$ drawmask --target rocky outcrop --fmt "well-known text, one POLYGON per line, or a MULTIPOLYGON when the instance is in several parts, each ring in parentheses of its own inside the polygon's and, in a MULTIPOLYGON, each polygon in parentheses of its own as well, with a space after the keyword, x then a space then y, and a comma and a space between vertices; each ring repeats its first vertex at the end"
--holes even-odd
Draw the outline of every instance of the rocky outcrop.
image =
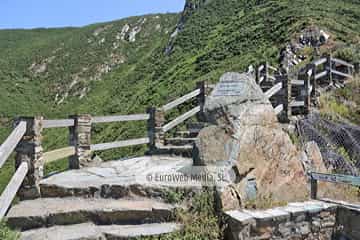
POLYGON ((289 201, 302 199, 307 195, 306 180, 302 165, 299 159, 300 153, 278 123, 276 115, 270 103, 252 77, 246 74, 226 73, 221 78, 219 83, 207 100, 204 109, 207 120, 214 125, 203 129, 199 135, 196 145, 199 154, 195 158, 195 163, 199 165, 221 165, 229 166, 235 173, 237 177, 231 184, 220 189, 220 197, 226 209, 232 209, 242 205, 248 200, 252 199, 256 194, 258 198, 270 197, 275 201, 289 201), (231 201, 235 204, 227 204, 231 201))

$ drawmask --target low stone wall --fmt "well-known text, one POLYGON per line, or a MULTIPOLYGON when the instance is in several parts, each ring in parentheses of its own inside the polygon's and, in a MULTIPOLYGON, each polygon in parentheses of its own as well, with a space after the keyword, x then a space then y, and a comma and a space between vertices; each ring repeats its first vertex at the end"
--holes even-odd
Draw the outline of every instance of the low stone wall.
POLYGON ((340 205, 318 201, 310 201, 301 203, 291 203, 284 207, 280 207, 261 211, 257 210, 250 211, 246 210, 229 211, 224 214, 228 224, 227 239, 236 240, 291 240, 328 240, 335 239, 348 240, 346 239, 356 240, 360 239, 360 213, 359 209, 355 210, 351 210, 340 205))

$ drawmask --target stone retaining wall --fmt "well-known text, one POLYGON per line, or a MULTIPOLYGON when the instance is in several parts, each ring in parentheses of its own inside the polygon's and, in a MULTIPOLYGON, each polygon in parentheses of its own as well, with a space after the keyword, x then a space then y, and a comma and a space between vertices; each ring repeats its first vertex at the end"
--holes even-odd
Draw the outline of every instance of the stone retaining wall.
POLYGON ((360 213, 359 209, 349 211, 349 209, 337 204, 328 203, 317 201, 311 201, 300 203, 291 203, 284 207, 280 207, 261 211, 257 210, 250 211, 246 210, 227 211, 225 215, 228 224, 227 239, 238 240, 291 240, 325 240, 338 239, 345 240, 349 239, 354 240, 360 239, 360 213))

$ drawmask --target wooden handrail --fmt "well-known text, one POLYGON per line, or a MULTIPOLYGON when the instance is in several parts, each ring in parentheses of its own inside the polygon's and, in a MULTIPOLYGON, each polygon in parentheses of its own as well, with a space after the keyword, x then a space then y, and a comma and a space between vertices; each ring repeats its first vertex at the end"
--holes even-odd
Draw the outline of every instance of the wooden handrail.
POLYGON ((281 104, 277 106, 274 110, 276 114, 277 115, 281 113, 284 109, 284 105, 282 104, 281 104))
POLYGON ((320 59, 319 59, 313 62, 314 65, 317 66, 321 65, 322 64, 327 62, 327 58, 322 58, 320 59))
POLYGON ((112 116, 108 116, 92 117, 92 123, 106 123, 117 122, 136 121, 140 121, 147 120, 151 117, 150 116, 149 114, 135 114, 131 115, 126 115, 112 116))
POLYGON ((167 132, 171 129, 195 115, 201 111, 201 107, 199 106, 198 106, 178 117, 164 126, 162 128, 163 132, 167 132))
POLYGON ((59 119, 57 120, 43 120, 43 127, 44 129, 53 128, 69 127, 74 126, 74 120, 72 119, 59 119))
POLYGON ((305 105, 304 101, 292 101, 290 104, 291 107, 301 107, 305 105))
POLYGON ((340 72, 333 69, 332 68, 331 73, 334 74, 344 77, 348 78, 352 78, 353 76, 352 75, 340 72))
POLYGON ((43 156, 45 162, 48 163, 64 158, 71 156, 75 154, 75 147, 71 146, 69 147, 67 147, 59 149, 44 153, 43 156))
POLYGON ((336 58, 332 58, 331 60, 336 63, 338 63, 345 66, 349 67, 354 68, 354 65, 347 62, 343 60, 336 58))
POLYGON ((107 150, 117 148, 132 146, 146 144, 150 143, 150 139, 148 138, 138 138, 140 139, 135 139, 129 140, 119 141, 108 143, 104 143, 91 145, 91 151, 96 151, 107 150))
POLYGON ((328 73, 328 71, 326 70, 324 71, 319 73, 315 75, 315 80, 317 80, 327 75, 328 73))
POLYGON ((162 107, 162 110, 166 112, 189 100, 197 96, 201 93, 201 91, 200 89, 196 89, 196 90, 177 99, 167 104, 162 107))
POLYGON ((349 175, 332 174, 328 174, 312 172, 310 174, 310 178, 314 180, 327 182, 338 183, 346 184, 356 186, 360 186, 360 177, 357 177, 349 175))
POLYGON ((0 220, 2 220, 10 206, 16 194, 20 187, 28 172, 28 165, 26 162, 22 162, 21 164, 15 173, 7 186, 0 197, 0 220))
POLYGON ((279 82, 266 92, 265 95, 268 98, 270 98, 280 91, 283 87, 283 86, 282 82, 279 82))
POLYGON ((0 147, 0 168, 2 167, 8 158, 14 150, 24 135, 26 131, 27 126, 26 122, 22 121, 16 126, 16 127, 5 141, 0 147))
POLYGON ((356 186, 360 186, 360 177, 351 176, 349 175, 329 174, 320 173, 314 172, 309 172, 309 177, 311 181, 311 198, 313 199, 317 199, 318 184, 318 180, 319 181, 334 183, 346 184, 356 186))

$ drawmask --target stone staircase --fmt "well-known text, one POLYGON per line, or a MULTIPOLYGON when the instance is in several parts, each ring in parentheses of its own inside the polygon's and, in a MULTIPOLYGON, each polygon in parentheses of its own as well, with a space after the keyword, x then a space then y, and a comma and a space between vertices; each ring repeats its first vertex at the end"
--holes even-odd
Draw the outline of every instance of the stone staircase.
POLYGON ((21 239, 32 240, 40 240, 47 239, 51 240, 100 239, 137 239, 143 236, 158 236, 181 230, 181 224, 175 222, 175 209, 183 207, 173 204, 166 203, 166 191, 174 191, 180 187, 175 184, 157 182, 152 186, 149 174, 160 173, 175 173, 184 167, 192 165, 192 159, 179 157, 159 156, 146 156, 131 159, 107 162, 98 166, 63 172, 44 179, 40 182, 40 187, 42 198, 31 200, 22 201, 12 207, 7 215, 8 224, 15 229, 21 230, 21 239))

